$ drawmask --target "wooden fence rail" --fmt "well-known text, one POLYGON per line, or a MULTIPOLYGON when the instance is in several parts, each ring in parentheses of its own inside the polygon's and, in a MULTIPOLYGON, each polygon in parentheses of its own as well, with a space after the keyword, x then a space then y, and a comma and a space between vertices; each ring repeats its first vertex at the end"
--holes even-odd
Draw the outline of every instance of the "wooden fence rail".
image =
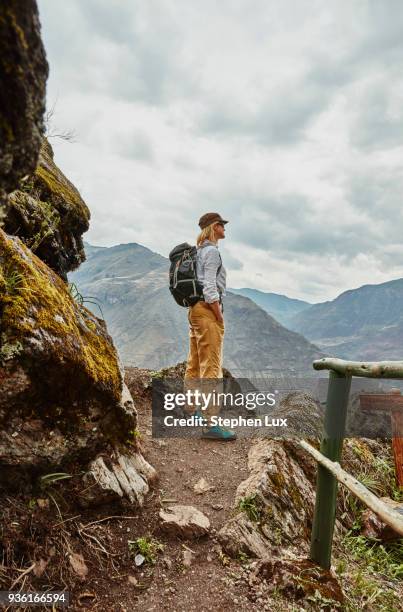
POLYGON ((403 379, 403 361, 364 362, 346 361, 335 358, 324 358, 313 362, 314 369, 319 370, 329 369, 329 381, 324 426, 324 433, 319 452, 308 444, 301 441, 301 445, 311 454, 315 453, 318 467, 315 507, 311 538, 311 559, 327 570, 330 566, 333 536, 334 531, 338 482, 340 480, 347 486, 354 482, 354 493, 372 509, 384 520, 379 511, 389 520, 393 520, 398 526, 397 532, 401 533, 401 517, 396 513, 386 512, 383 504, 369 491, 339 467, 345 433, 348 402, 352 376, 375 378, 382 378, 403 379), (367 503, 369 500, 372 506, 367 503))

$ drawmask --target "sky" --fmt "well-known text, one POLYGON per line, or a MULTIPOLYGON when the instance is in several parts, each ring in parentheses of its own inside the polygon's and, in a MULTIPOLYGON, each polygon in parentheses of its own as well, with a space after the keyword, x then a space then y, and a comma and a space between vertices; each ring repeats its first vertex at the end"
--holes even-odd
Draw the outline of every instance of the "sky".
POLYGON ((332 299, 347 289, 403 277, 403 224, 401 200, 403 192, 403 5, 400 0, 339 0, 333 3, 320 0, 110 0, 38 0, 43 37, 50 66, 46 107, 53 110, 49 129, 56 162, 78 189, 91 210, 91 225, 84 238, 95 246, 137 242, 167 257, 173 246, 186 241, 195 244, 201 214, 218 211, 228 221, 225 240, 219 242, 229 288, 249 287, 316 302, 332 299), (71 143, 54 135, 70 131, 75 134, 71 143))

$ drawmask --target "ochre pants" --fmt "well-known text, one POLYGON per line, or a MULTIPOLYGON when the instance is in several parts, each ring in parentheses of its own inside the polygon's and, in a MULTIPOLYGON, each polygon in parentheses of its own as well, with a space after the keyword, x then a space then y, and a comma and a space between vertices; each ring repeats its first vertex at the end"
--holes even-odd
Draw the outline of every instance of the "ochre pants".
MULTIPOLYGON (((210 306, 203 301, 199 301, 193 306, 189 307, 188 317, 189 323, 189 350, 186 369, 184 390, 191 389, 198 389, 204 393, 221 393, 223 390, 222 377, 223 379, 222 366, 223 355, 224 323, 219 322, 210 306)), ((200 411, 206 419, 214 415, 218 415, 220 409, 219 402, 210 400, 207 409, 200 411)), ((192 412, 199 407, 190 405, 187 411, 192 412)))

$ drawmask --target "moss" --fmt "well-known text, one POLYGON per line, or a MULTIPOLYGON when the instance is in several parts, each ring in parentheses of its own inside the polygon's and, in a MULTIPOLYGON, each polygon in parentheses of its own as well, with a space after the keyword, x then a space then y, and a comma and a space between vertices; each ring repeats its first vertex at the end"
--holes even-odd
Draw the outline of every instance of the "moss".
POLYGON ((68 362, 86 373, 101 389, 111 392, 117 399, 121 388, 121 377, 113 344, 105 330, 91 312, 75 302, 69 292, 67 284, 38 258, 18 239, 12 240, 0 229, 0 261, 1 277, 12 274, 17 277, 18 282, 13 284, 13 288, 0 294, 1 329, 9 344, 20 342, 25 346, 27 338, 34 336, 43 343, 43 351, 49 350, 49 354, 64 363, 68 362))
POLYGON ((44 186, 49 195, 48 199, 57 198, 70 206, 74 215, 83 220, 89 221, 90 215, 89 210, 82 199, 78 191, 64 176, 53 162, 50 157, 49 153, 45 153, 46 149, 42 148, 40 158, 40 162, 36 169, 35 174, 36 179, 44 186))

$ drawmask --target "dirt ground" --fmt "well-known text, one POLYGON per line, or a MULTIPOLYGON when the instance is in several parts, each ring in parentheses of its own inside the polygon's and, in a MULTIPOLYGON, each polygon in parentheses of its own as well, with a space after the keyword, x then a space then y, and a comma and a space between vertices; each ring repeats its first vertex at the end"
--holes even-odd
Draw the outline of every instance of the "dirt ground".
POLYGON ((74 503, 74 481, 68 480, 58 482, 46 492, 33 492, 3 499, 0 508, 3 521, 3 560, 0 564, 0 589, 7 590, 14 581, 13 590, 28 590, 65 589, 71 592, 69 610, 90 610, 106 612, 167 610, 177 612, 243 610, 253 611, 273 609, 250 590, 246 581, 247 573, 242 561, 230 559, 222 553, 215 535, 234 511, 234 497, 238 484, 247 477, 247 457, 250 441, 244 439, 227 442, 198 439, 152 439, 150 390, 144 387, 150 379, 150 371, 128 367, 126 378, 138 411, 139 442, 144 456, 156 469, 159 477, 141 509, 129 507, 123 509, 117 504, 81 511, 74 503), (159 510, 171 503, 193 505, 210 519, 211 534, 198 540, 184 541, 160 533, 159 510), (142 537, 153 538, 164 547, 155 554, 155 563, 146 562, 137 568, 128 543, 142 537), (211 486, 211 491, 197 495, 192 488, 203 476, 211 486), (69 561, 71 554, 81 555, 86 568, 73 572, 69 561), (42 562, 44 568, 23 574, 35 558, 39 568, 42 562), (183 556, 191 551, 191 562, 188 567, 183 556))
POLYGON ((278 611, 360 609, 388 612, 401 609, 395 598, 385 600, 388 587, 396 589, 396 579, 390 583, 378 573, 376 582, 365 582, 357 596, 357 585, 365 568, 350 561, 350 554, 345 562, 348 570, 355 571, 354 581, 347 574, 343 586, 349 590, 349 608, 333 607, 333 603, 298 601, 258 584, 251 588, 248 580, 255 561, 245 558, 231 559, 223 553, 217 539, 218 530, 238 511, 233 507, 237 486, 248 477, 247 458, 252 439, 243 438, 228 442, 199 439, 152 439, 150 371, 136 368, 126 368, 126 379, 138 411, 138 433, 136 437, 145 458, 158 471, 158 478, 141 508, 128 505, 124 508, 118 503, 84 510, 75 503, 76 487, 82 486, 80 466, 74 471, 78 477, 56 482, 45 490, 32 490, 0 500, 1 527, 0 532, 0 590, 66 590, 70 592, 69 610, 91 610, 100 612, 163 611, 175 612, 278 611), (185 541, 161 533, 159 515, 160 509, 175 503, 194 506, 209 518, 211 526, 210 534, 197 540, 185 541), (133 544, 138 538, 152 538, 158 545, 153 558, 136 567, 133 544), (212 490, 197 495, 193 487, 201 478, 207 479, 212 490), (378 603, 368 605, 371 599, 378 603))

